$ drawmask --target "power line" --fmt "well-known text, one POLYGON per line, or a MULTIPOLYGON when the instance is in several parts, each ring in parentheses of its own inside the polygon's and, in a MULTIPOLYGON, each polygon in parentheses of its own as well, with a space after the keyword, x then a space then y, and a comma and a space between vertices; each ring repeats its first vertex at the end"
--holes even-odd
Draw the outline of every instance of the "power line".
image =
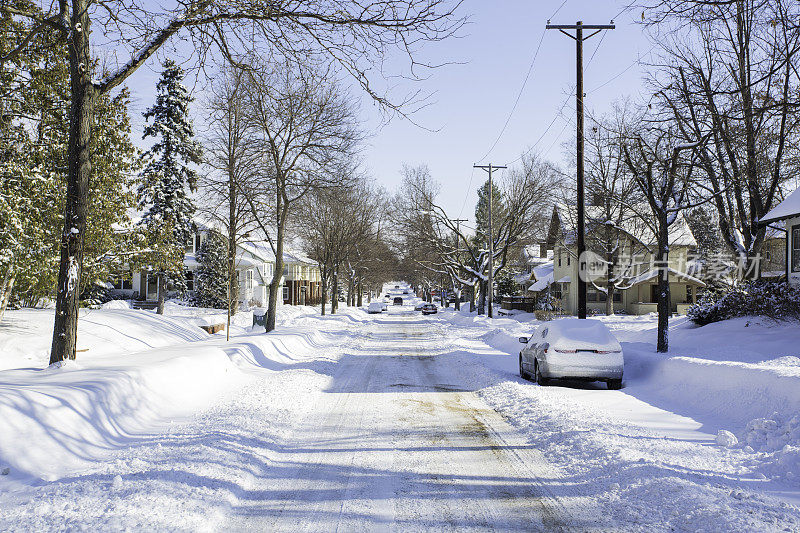
MULTIPOLYGON (((583 80, 585 67, 583 63, 583 42, 602 31, 615 29, 615 24, 595 25, 586 25, 579 21, 573 25, 552 25, 548 23, 546 28, 557 30, 575 41, 576 45, 576 75, 577 141, 576 145, 577 157, 577 229, 577 250, 579 261, 579 276, 576 280, 578 291, 578 318, 585 319, 587 314, 587 287, 586 280, 581 269, 585 267, 586 259, 584 219, 585 214, 584 197, 584 95, 583 80), (584 30, 594 31, 585 37, 584 30), (575 30, 573 34, 566 30, 575 30)), ((595 55, 601 43, 602 39, 595 50, 595 55)), ((594 58, 594 53, 590 60, 594 58)))
MULTIPOLYGON (((479 163, 488 157, 497 145, 505 131, 518 105, 525 88, 530 78, 534 66, 543 42, 546 31, 546 28, 542 33, 534 54, 523 82, 518 92, 514 103, 501 129, 493 143, 489 149, 478 161, 479 163)), ((555 17, 561 10, 568 0, 564 0, 549 18, 555 17)))

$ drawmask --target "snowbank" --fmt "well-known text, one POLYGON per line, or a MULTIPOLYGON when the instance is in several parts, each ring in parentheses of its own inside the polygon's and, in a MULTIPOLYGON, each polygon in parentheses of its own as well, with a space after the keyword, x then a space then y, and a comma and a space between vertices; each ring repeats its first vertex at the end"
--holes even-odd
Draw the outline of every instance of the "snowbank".
MULTIPOLYGON (((79 315, 77 348, 79 361, 113 353, 121 354, 206 339, 210 336, 187 318, 178 316, 159 316, 149 311, 111 308, 107 309, 81 309, 79 315)), ((26 309, 7 311, 0 325, 0 370, 30 367, 43 368, 48 365, 52 336, 54 311, 45 309, 26 309)))
MULTIPOLYGON (((311 308, 294 308, 281 313, 279 324, 294 324, 290 331, 282 326, 269 335, 242 335, 226 343, 224 336, 210 336, 191 323, 200 316, 189 317, 159 316, 149 312, 130 310, 96 310, 81 316, 79 338, 89 350, 79 353, 78 360, 47 368, 17 368, 0 371, 0 469, 9 468, 9 474, 0 477, 0 491, 7 484, 56 479, 101 459, 113 450, 137 442, 160 430, 174 418, 186 416, 210 404, 228 391, 236 390, 253 377, 254 372, 275 372, 295 364, 302 354, 316 354, 331 341, 319 327, 296 325, 311 313, 311 308)), ((4 358, 12 350, 12 356, 41 364, 46 354, 39 353, 36 335, 52 317, 51 312, 13 311, 11 334, 3 337, 4 358)))

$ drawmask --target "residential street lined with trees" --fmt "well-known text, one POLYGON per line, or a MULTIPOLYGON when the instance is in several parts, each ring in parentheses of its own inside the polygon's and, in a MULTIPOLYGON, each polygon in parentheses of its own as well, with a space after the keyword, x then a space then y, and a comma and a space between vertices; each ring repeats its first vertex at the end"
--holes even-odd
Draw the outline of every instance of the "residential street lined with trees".
POLYGON ((204 0, 161 4, 131 0, 0 0, 0 421, 0 526, 1 530, 350 529, 491 530, 788 531, 800 528, 800 67, 800 4, 794 0, 652 0, 608 6, 561 0, 505 7, 541 18, 540 35, 515 36, 516 14, 496 28, 497 6, 461 0, 204 0), (597 61, 635 53, 637 59, 617 71, 597 61), (649 44, 646 51, 614 40, 622 30, 649 44), (600 24, 560 20, 584 10, 600 24), (577 56, 557 38, 557 29, 577 42, 577 56), (560 107, 549 105, 553 86, 567 95, 560 107), (438 152, 460 160, 443 168, 438 152))

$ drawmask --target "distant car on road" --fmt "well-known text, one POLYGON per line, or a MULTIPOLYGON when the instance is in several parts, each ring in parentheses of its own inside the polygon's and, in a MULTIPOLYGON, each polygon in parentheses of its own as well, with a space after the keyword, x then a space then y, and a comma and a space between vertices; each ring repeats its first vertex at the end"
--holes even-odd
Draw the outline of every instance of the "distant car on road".
POLYGON ((437 306, 431 303, 427 303, 422 306, 421 310, 423 315, 437 314, 438 310, 437 306))
POLYGON ((526 345, 519 353, 519 373, 525 379, 532 379, 541 385, 547 385, 553 378, 592 381, 605 381, 609 389, 620 389, 622 385, 623 369, 623 354, 619 342, 601 321, 589 319, 567 318, 543 323, 530 338, 520 336, 519 341, 526 345))
POLYGON ((402 306, 403 304, 403 298, 401 297, 395 297, 393 300, 393 305, 398 306, 402 306))
POLYGON ((370 314, 376 314, 380 313, 386 309, 386 304, 382 302, 378 301, 374 301, 369 304, 367 311, 370 314))

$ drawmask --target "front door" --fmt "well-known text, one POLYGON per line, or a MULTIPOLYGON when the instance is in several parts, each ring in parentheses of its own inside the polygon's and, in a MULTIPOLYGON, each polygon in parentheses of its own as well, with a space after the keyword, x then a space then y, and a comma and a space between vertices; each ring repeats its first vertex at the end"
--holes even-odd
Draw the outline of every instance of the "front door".
POLYGON ((158 300, 158 276, 155 274, 147 274, 147 281, 146 300, 151 301, 158 300))

